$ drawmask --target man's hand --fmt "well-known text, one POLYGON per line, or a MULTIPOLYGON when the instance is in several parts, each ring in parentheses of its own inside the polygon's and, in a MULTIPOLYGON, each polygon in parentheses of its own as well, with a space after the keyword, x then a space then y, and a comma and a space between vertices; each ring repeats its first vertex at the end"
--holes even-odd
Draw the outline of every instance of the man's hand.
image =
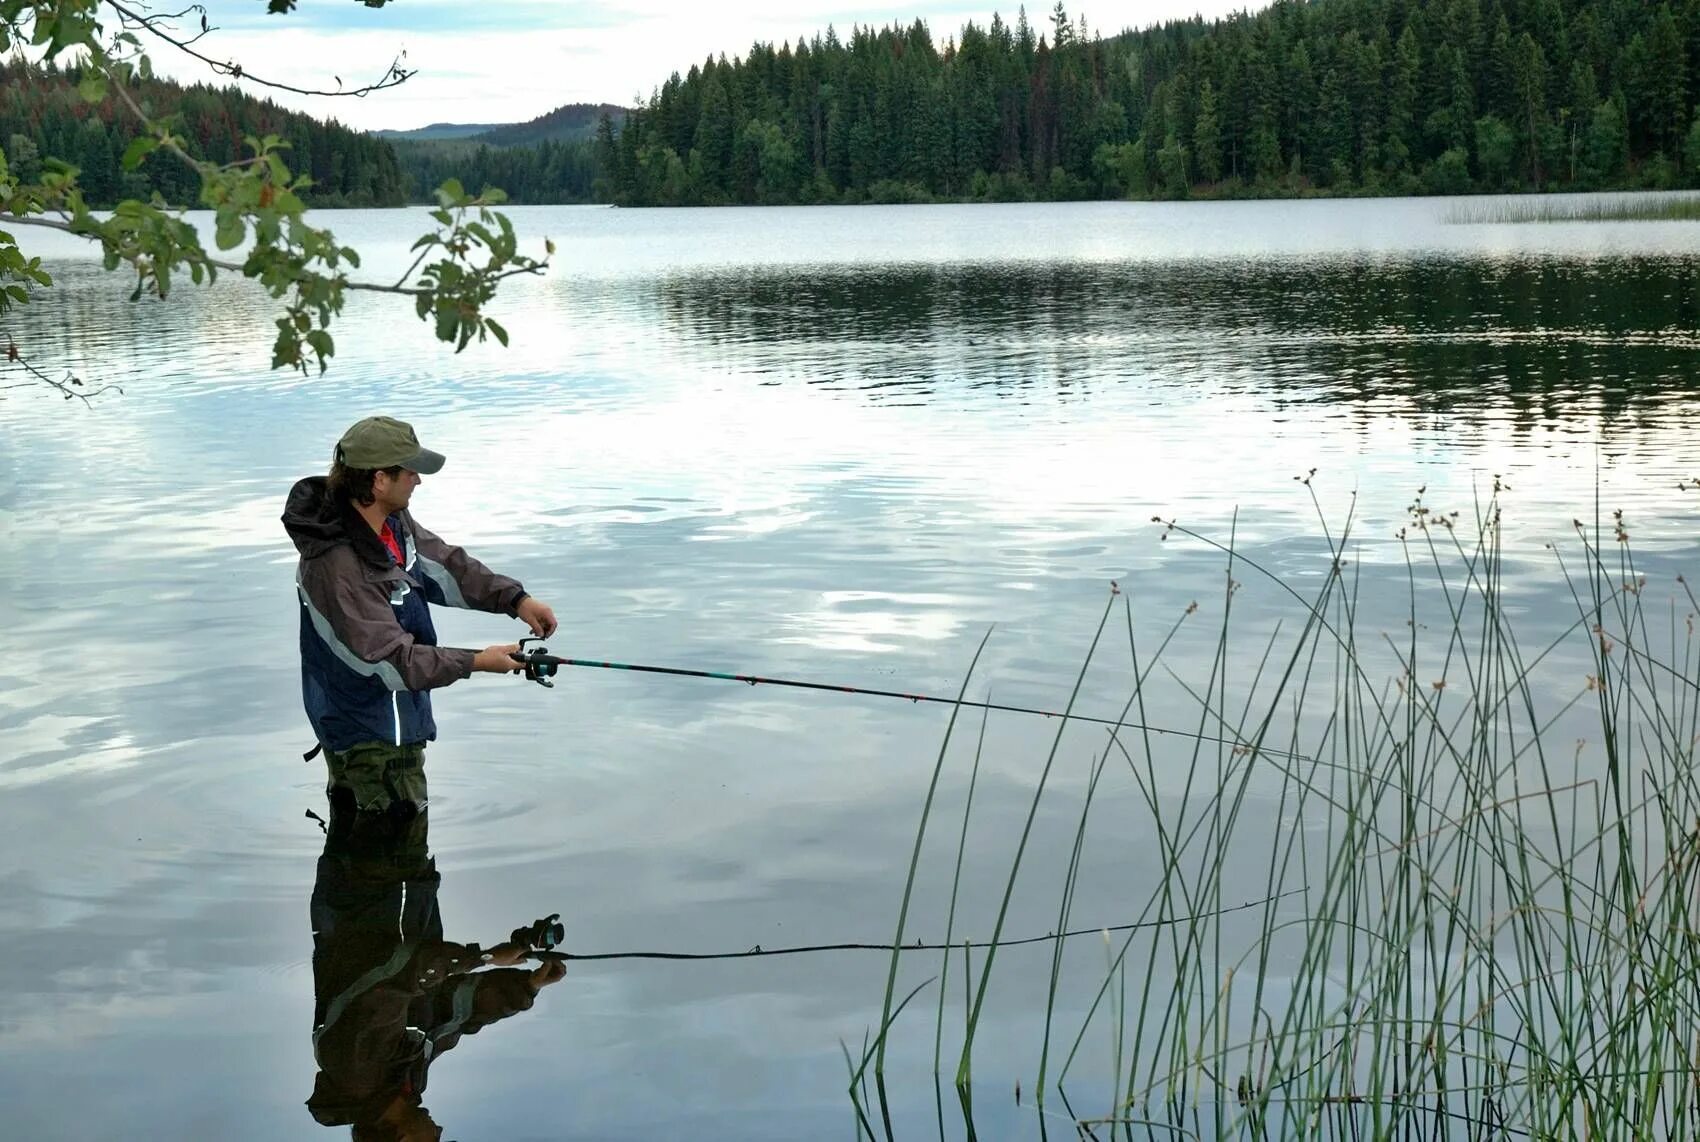
POLYGON ((513 657, 519 650, 518 644, 506 644, 488 647, 476 653, 472 667, 473 672, 510 673, 520 673, 525 667, 513 657))
POLYGON ((533 635, 539 637, 551 637, 557 629, 557 621, 553 611, 548 605, 533 597, 527 596, 516 608, 516 616, 528 625, 533 635))
POLYGON ((540 990, 544 987, 558 982, 566 976, 566 965, 558 960, 551 960, 542 964, 530 973, 530 981, 534 990, 540 990))

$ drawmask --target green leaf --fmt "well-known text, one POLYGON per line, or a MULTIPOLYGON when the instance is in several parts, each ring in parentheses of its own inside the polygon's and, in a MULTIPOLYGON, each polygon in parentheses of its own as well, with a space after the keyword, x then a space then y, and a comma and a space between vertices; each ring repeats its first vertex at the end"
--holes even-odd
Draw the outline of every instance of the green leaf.
POLYGON ((139 136, 130 142, 121 159, 123 169, 127 171, 133 171, 139 168, 146 156, 157 148, 158 142, 152 136, 139 136))
POLYGON ((509 343, 508 335, 505 329, 496 320, 489 318, 485 318, 485 324, 503 347, 507 347, 509 343))
POLYGON ((107 91, 107 81, 104 73, 93 71, 86 72, 78 84, 79 93, 86 102, 97 103, 105 98, 107 91))
POLYGON ((245 236, 245 228, 242 218, 234 213, 220 215, 215 230, 215 241, 220 250, 232 249, 242 244, 245 236))

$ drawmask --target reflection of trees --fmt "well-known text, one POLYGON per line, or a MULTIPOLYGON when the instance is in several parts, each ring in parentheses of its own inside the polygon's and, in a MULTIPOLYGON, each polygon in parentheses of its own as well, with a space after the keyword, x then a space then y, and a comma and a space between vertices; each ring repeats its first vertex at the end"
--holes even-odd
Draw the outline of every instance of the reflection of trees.
POLYGON ((1112 265, 1060 264, 720 272, 673 277, 658 285, 662 317, 694 354, 707 352, 728 367, 850 388, 985 384, 1014 389, 1136 379, 1159 383, 1208 382, 1263 395, 1281 406, 1317 402, 1446 419, 1492 404, 1520 425, 1596 416, 1607 429, 1631 426, 1658 402, 1689 393, 1700 306, 1694 262, 1682 259, 1387 260, 1365 257, 1345 260, 1156 262, 1112 265))
POLYGON ((319 1069, 307 1108, 321 1125, 353 1125, 355 1139, 436 1139, 441 1133, 422 1104, 429 1066, 467 1036, 532 1006, 539 990, 565 974, 558 960, 533 969, 518 968, 538 930, 537 924, 488 949, 446 940, 437 899, 440 876, 428 851, 426 814, 403 820, 383 814, 355 814, 335 805, 311 900, 315 1002, 313 1047, 319 1069))

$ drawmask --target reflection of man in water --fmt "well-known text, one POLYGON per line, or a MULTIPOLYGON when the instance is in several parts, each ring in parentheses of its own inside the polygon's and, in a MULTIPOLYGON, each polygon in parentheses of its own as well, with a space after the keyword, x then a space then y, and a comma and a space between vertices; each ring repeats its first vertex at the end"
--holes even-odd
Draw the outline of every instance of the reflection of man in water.
POLYGON ((429 1066, 440 1055, 490 1024, 531 1007, 540 989, 564 977, 564 963, 551 960, 530 971, 520 967, 529 948, 553 943, 546 934, 554 916, 488 949, 445 941, 436 895, 440 879, 427 847, 427 814, 352 812, 334 803, 311 903, 315 1005, 313 1044, 319 1071, 307 1107, 323 1126, 350 1125, 356 1142, 436 1142, 443 1134, 422 1104, 429 1066))

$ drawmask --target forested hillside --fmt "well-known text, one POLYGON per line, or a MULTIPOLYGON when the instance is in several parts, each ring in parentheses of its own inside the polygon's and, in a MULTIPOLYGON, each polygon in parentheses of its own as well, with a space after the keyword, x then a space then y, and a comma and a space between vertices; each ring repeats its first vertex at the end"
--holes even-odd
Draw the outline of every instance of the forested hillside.
POLYGON ((476 141, 496 146, 523 146, 546 142, 570 142, 587 140, 594 136, 600 119, 605 116, 612 117, 616 124, 624 120, 626 109, 608 104, 581 104, 564 105, 525 123, 502 125, 476 137, 476 141))
POLYGON ((744 59, 708 61, 670 79, 618 134, 609 123, 598 139, 602 197, 622 204, 753 203, 1050 198, 1454 192, 1686 186, 1700 184, 1700 131, 1693 114, 1700 74, 1700 0, 1283 0, 1252 14, 1211 22, 1195 20, 1103 39, 1070 18, 1061 0, 1039 29, 1025 18, 966 28, 941 46, 922 24, 754 47, 744 59))
POLYGON ((590 142, 602 118, 609 117, 612 124, 623 123, 627 110, 612 105, 567 104, 524 123, 491 126, 465 137, 428 138, 387 133, 405 174, 410 197, 416 201, 427 201, 433 189, 451 176, 467 187, 500 186, 517 203, 583 203, 592 201, 598 170, 596 153, 590 142))
MULTIPOLYGON (((1103 38, 1058 3, 1045 21, 969 25, 940 44, 923 24, 826 32, 794 44, 756 45, 741 59, 714 58, 671 78, 637 111, 574 105, 467 139, 384 139, 318 121, 228 89, 148 83, 145 92, 210 159, 237 158, 244 134, 276 133, 294 143, 291 160, 315 178, 314 205, 383 205, 425 200, 444 179, 502 187, 516 203, 608 201, 623 205, 1382 194, 1700 186, 1700 0, 1288 0, 1222 21, 1193 20, 1103 38), (583 138, 600 109, 594 139, 583 138)), ((90 105, 76 91, 77 73, 0 64, 0 143, 14 167, 28 175, 46 154, 77 164, 94 203, 159 190, 168 200, 193 203, 198 188, 188 168, 155 160, 127 175, 118 162, 134 131, 112 96, 90 105)))
POLYGON ((416 140, 390 139, 404 176, 409 201, 431 201, 432 190, 451 177, 457 179, 466 187, 474 190, 487 186, 501 187, 512 202, 524 204, 560 204, 592 202, 599 172, 595 148, 587 141, 567 142, 549 141, 531 145, 491 146, 480 137, 471 139, 416 140))
MULTIPOLYGON (((26 183, 37 178, 43 158, 57 158, 81 169, 80 183, 91 206, 108 206, 124 198, 146 198, 155 191, 174 204, 197 205, 201 186, 195 171, 158 154, 136 171, 124 172, 120 159, 140 128, 118 96, 109 92, 97 102, 87 102, 78 89, 79 71, 0 61, 0 144, 13 171, 26 183)), ((305 200, 316 206, 388 206, 404 202, 403 178, 392 149, 384 140, 247 96, 234 87, 182 86, 162 80, 139 83, 132 95, 161 116, 171 116, 198 155, 222 163, 246 156, 244 136, 277 135, 293 144, 284 157, 293 171, 310 174, 315 184, 305 200)))

